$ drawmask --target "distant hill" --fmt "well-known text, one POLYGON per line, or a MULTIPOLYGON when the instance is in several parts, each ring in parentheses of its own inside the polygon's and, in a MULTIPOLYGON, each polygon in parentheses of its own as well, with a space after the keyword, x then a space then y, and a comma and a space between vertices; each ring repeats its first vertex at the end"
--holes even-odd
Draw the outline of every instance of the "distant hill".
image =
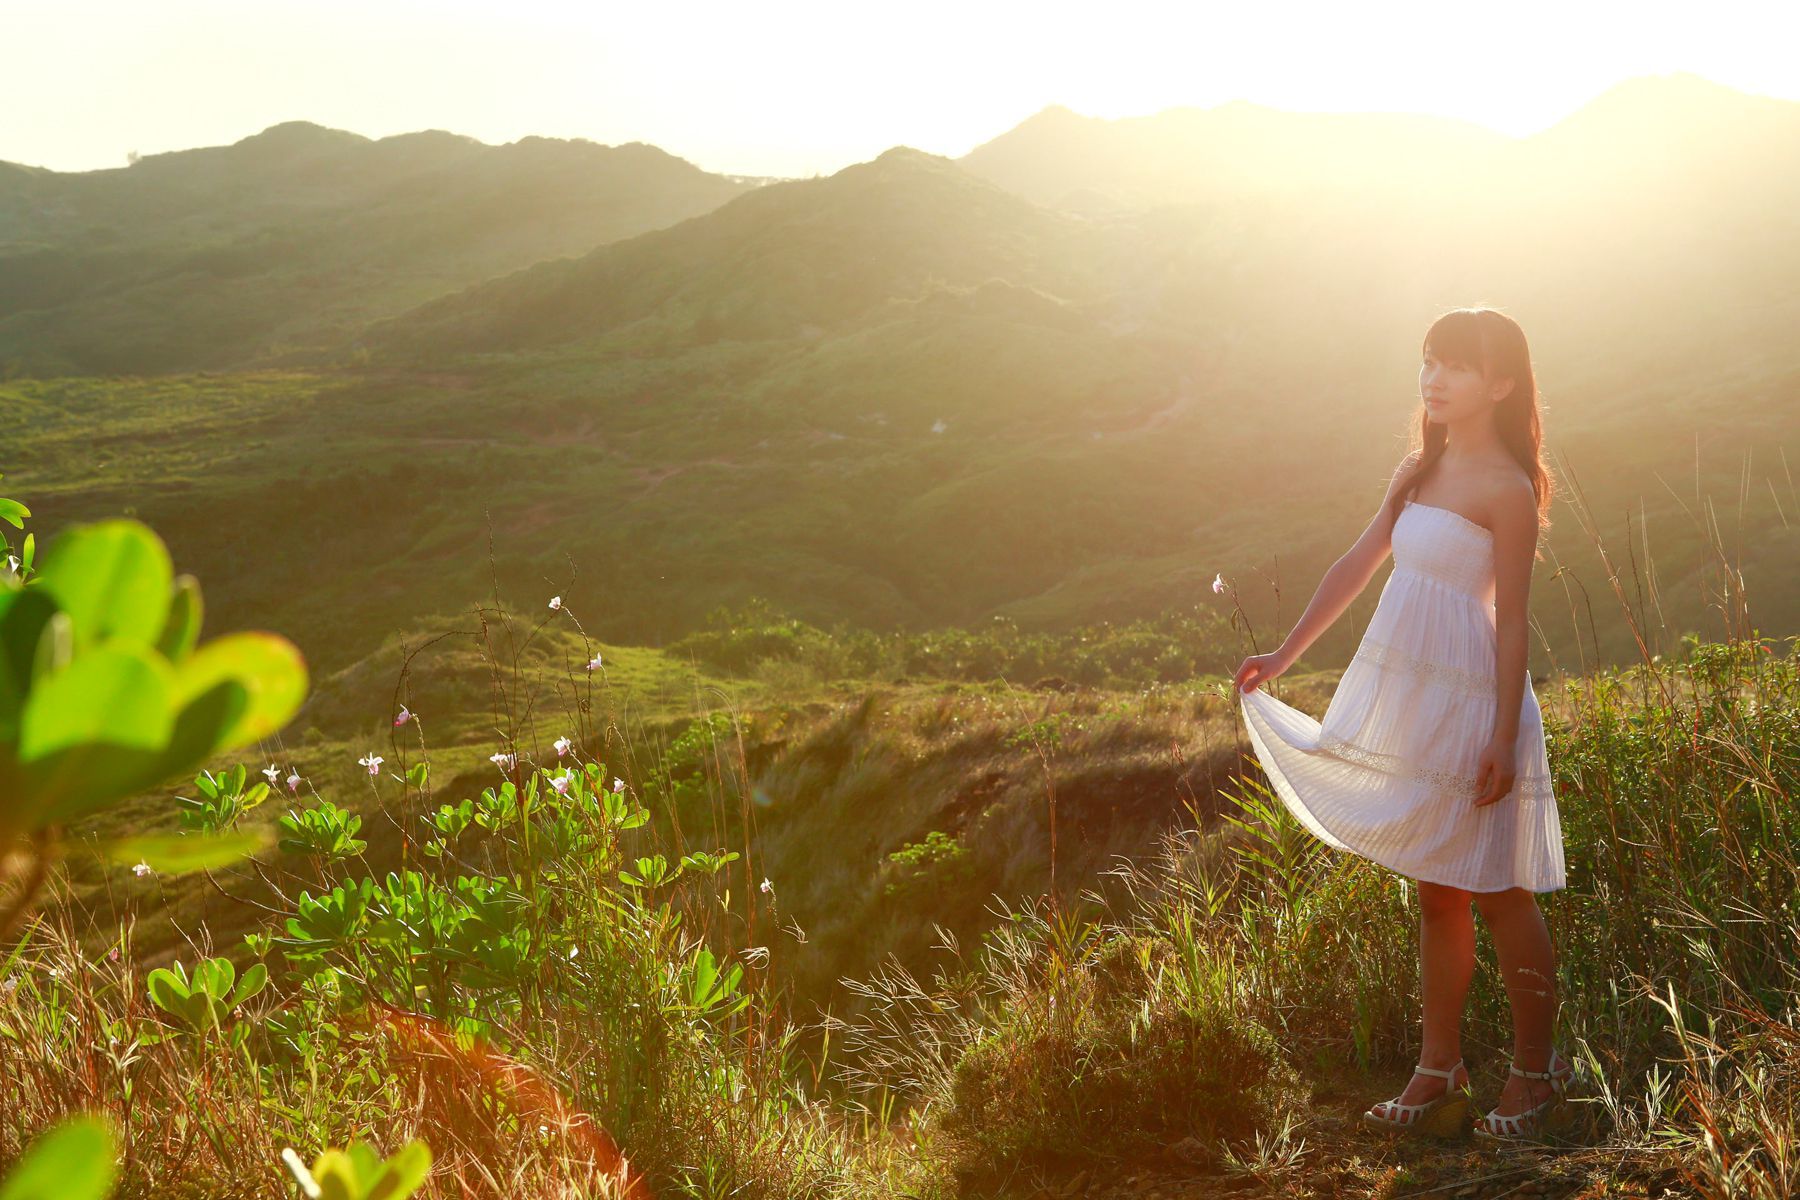
POLYGON ((0 162, 0 375, 141 372, 242 366, 280 361, 290 351, 340 343, 365 323, 485 278, 655 229, 703 212, 763 182, 715 175, 642 142, 615 146, 533 136, 500 146, 437 130, 373 139, 297 120, 278 125, 234 144, 144 156, 125 168, 65 173, 0 162))
POLYGON ((469 351, 534 348, 598 335, 649 319, 701 341, 806 338, 825 328, 840 328, 891 301, 912 301, 929 285, 974 285, 992 279, 1061 296, 1104 296, 1102 282, 1073 273, 1074 256, 1094 237, 1081 221, 1038 207, 956 168, 948 159, 899 146, 824 178, 787 182, 738 197, 702 217, 597 249, 579 258, 544 263, 436 300, 371 328, 361 342, 378 350, 469 351))
MULTIPOLYGON (((1040 203, 948 159, 902 146, 823 178, 770 183, 673 224, 467 284, 291 357, 306 369, 153 380, 46 380, 0 390, 8 483, 47 525, 132 507, 163 530, 222 621, 281 628, 337 666, 423 615, 457 611, 492 588, 527 610, 560 593, 610 642, 660 644, 694 628, 713 607, 761 595, 813 622, 885 629, 977 624, 1001 613, 1042 629, 1220 601, 1204 585, 1235 571, 1260 635, 1292 624, 1312 585, 1367 521, 1416 416, 1418 338, 1444 308, 1487 301, 1515 315, 1531 335, 1554 469, 1582 487, 1619 572, 1654 557, 1660 589, 1636 592, 1669 636, 1718 627, 1706 526, 1737 526, 1745 581, 1765 631, 1800 629, 1800 506, 1789 460, 1800 456, 1800 357, 1792 339, 1800 282, 1799 108, 1679 76, 1624 84, 1534 139, 1402 121, 1382 160, 1406 166, 1419 194, 1300 168, 1308 189, 1214 183, 1184 199, 1111 209, 1101 199, 1152 168, 1114 152, 1113 177, 1051 179, 1077 207, 1040 203)), ((1635 654, 1629 629, 1585 610, 1613 587, 1571 506, 1559 506, 1533 596, 1544 649, 1563 660, 1635 654)), ((1325 662, 1352 642, 1373 589, 1314 652, 1325 662)), ((1179 174, 1180 160, 1140 137, 1137 149, 1179 174)), ((1280 145, 1308 142, 1266 113, 1280 145)))

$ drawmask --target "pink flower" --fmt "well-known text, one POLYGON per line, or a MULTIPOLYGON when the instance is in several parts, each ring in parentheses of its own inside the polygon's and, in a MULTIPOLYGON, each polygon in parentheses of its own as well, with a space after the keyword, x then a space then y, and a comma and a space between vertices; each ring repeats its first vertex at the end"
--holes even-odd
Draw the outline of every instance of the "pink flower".
POLYGON ((1226 590, 1227 586, 1223 580, 1222 574, 1216 574, 1211 586, 1215 594, 1223 594, 1226 590))
POLYGON ((403 705, 398 714, 394 719, 393 725, 397 727, 405 724, 412 719, 414 715, 403 705))
POLYGON ((375 755, 371 753, 358 760, 359 765, 364 765, 371 776, 377 774, 380 765, 384 760, 381 756, 375 755))
POLYGON ((517 761, 513 754, 498 752, 490 756, 490 761, 494 763, 503 771, 510 771, 517 761))
POLYGON ((596 653, 594 657, 586 665, 586 670, 591 672, 601 667, 602 663, 602 654, 596 653))
POLYGON ((615 794, 623 791, 625 784, 622 778, 615 777, 612 789, 615 794))
POLYGON ((550 786, 560 795, 566 796, 572 781, 571 775, 566 771, 560 776, 550 780, 550 786))
POLYGON ((564 736, 558 738, 553 745, 557 755, 561 757, 567 754, 572 747, 573 743, 568 737, 564 736))
POLYGON ((547 606, 552 610, 559 610, 563 604, 560 595, 552 597, 547 606))
POLYGON ((299 785, 303 780, 296 772, 289 775, 286 781, 291 793, 296 793, 299 785))

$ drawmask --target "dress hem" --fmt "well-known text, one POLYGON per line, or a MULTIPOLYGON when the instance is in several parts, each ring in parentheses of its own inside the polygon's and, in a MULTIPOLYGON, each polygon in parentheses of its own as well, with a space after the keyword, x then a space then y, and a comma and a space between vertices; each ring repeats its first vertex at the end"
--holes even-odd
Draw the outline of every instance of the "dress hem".
MULTIPOLYGON (((1428 882, 1469 892, 1478 895, 1494 895, 1519 887, 1538 896, 1567 889, 1567 880, 1539 887, 1518 883, 1492 889, 1473 888, 1441 878, 1427 878, 1396 866, 1343 840, 1340 834, 1325 824, 1310 808, 1289 798, 1283 785, 1288 781, 1271 774, 1265 769, 1264 773, 1272 790, 1283 805, 1313 836, 1329 849, 1354 855, 1414 882, 1428 882), (1319 836, 1318 830, 1325 830, 1333 841, 1319 836)), ((1241 713, 1258 759, 1262 759, 1266 749, 1261 743, 1261 733, 1249 715, 1247 693, 1241 688, 1237 688, 1241 713)))

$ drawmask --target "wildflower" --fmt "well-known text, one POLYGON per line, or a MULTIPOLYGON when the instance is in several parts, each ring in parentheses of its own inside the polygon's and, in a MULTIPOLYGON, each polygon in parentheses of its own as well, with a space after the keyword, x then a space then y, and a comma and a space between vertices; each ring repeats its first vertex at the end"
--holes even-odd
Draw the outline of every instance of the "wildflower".
POLYGON ((394 719, 393 724, 397 727, 405 724, 412 719, 414 715, 403 705, 398 714, 394 719))
POLYGON ((560 610, 562 603, 560 595, 552 597, 547 606, 552 610, 560 610))
POLYGON ((613 782, 612 791, 615 793, 623 792, 625 786, 624 781, 616 776, 613 782))
POLYGON ((490 761, 494 763, 503 771, 509 771, 515 766, 516 758, 513 754, 498 752, 490 756, 490 761))
POLYGON ((380 756, 371 753, 358 760, 359 764, 366 766, 368 773, 372 776, 378 773, 379 766, 385 760, 380 756))
POLYGON ((18 977, 14 976, 10 976, 5 979, 0 981, 0 992, 12 992, 18 985, 18 977))
POLYGON ((279 774, 278 768, 273 764, 270 765, 261 771, 268 779, 272 786, 278 780, 279 774))
POLYGON ((550 780, 550 786, 560 795, 566 796, 572 780, 570 773, 565 771, 562 775, 550 780))
POLYGON ((296 793, 299 785, 303 780, 296 772, 289 775, 286 780, 288 786, 291 794, 296 793))
POLYGON ((132 867, 133 874, 140 878, 155 873, 146 861, 141 861, 132 867))
POLYGON ((765 876, 760 885, 760 890, 765 894, 773 894, 774 889, 771 880, 765 876))
POLYGON ((572 741, 566 736, 558 738, 553 745, 557 755, 561 757, 567 754, 573 745, 572 741))
POLYGON ((1227 587, 1220 573, 1216 573, 1214 581, 1212 583, 1212 589, 1215 594, 1221 594, 1225 592, 1227 587))
POLYGON ((586 669, 590 672, 600 668, 602 664, 602 654, 596 653, 594 657, 586 665, 586 669))
POLYGON ((111 949, 106 957, 109 962, 118 962, 120 958, 120 948, 116 945, 111 949))

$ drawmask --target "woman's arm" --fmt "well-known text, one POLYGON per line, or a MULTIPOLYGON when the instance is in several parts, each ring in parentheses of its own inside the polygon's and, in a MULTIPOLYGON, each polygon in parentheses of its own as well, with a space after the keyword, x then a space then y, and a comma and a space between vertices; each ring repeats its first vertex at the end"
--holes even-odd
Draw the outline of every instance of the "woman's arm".
POLYGON ((1306 610, 1276 653, 1285 665, 1290 665, 1335 622, 1363 590, 1391 551, 1392 520, 1387 509, 1393 496, 1407 481, 1418 457, 1415 451, 1397 465, 1381 503, 1355 543, 1327 570, 1306 610))
POLYGON ((1522 482, 1493 505, 1494 532, 1497 708, 1491 742, 1481 758, 1481 790, 1475 802, 1478 807, 1499 799, 1511 789, 1516 773, 1515 751, 1527 677, 1528 597, 1539 531, 1537 498, 1529 483, 1522 482))

